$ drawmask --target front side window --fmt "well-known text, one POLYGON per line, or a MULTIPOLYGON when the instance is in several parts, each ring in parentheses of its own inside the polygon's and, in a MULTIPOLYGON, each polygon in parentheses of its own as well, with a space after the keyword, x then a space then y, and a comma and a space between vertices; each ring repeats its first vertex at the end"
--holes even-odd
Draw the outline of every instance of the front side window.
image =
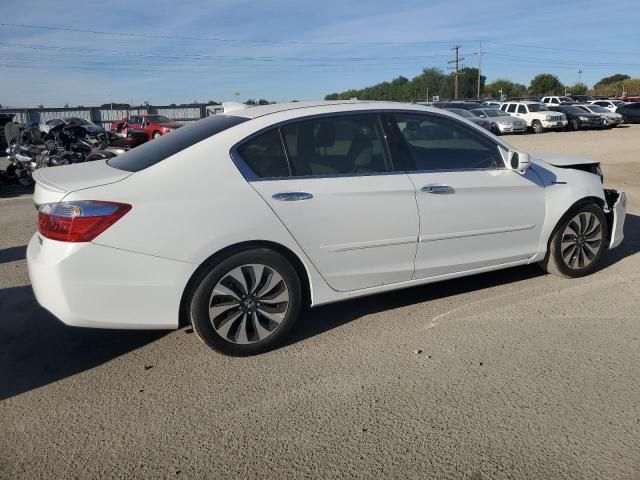
POLYGON ((293 176, 326 176, 382 173, 393 171, 390 158, 386 150, 382 129, 377 114, 361 114, 345 116, 331 116, 285 125, 282 129, 293 176))
POLYGON ((391 118, 392 128, 397 126, 397 131, 404 140, 400 148, 407 171, 459 170, 474 169, 489 169, 504 168, 504 164, 497 145, 481 133, 453 119, 432 115, 408 114, 393 114, 391 118))

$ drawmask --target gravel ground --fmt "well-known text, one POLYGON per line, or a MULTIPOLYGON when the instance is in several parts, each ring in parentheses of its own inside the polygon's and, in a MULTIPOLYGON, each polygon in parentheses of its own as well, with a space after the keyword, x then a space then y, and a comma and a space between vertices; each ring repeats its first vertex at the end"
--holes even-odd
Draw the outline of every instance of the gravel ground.
POLYGON ((318 308, 310 312, 296 328, 288 346, 254 358, 227 358, 209 351, 187 328, 173 332, 119 332, 66 328, 34 303, 23 254, 36 220, 31 198, 8 192, 0 202, 0 478, 250 478, 625 479, 640 478, 640 165, 640 125, 603 132, 553 133, 508 138, 514 145, 527 150, 586 154, 603 162, 607 185, 625 188, 631 200, 624 244, 608 254, 603 269, 589 277, 571 281, 543 274, 533 265, 318 308))

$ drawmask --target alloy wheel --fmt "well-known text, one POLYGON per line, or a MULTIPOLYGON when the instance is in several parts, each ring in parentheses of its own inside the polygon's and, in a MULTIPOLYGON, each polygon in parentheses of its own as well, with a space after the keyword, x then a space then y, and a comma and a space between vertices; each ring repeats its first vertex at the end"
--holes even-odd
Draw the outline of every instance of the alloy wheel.
POLYGON ((248 264, 237 267, 222 276, 214 288, 209 300, 209 319, 216 333, 225 340, 238 344, 250 344, 263 340, 273 334, 284 320, 289 306, 289 290, 282 276, 273 268, 260 264, 248 264))
POLYGON ((560 249, 562 258, 565 264, 572 269, 581 269, 586 267, 592 263, 597 256, 602 244, 603 238, 602 226, 596 215, 590 212, 581 212, 572 218, 565 228, 560 242, 560 249))

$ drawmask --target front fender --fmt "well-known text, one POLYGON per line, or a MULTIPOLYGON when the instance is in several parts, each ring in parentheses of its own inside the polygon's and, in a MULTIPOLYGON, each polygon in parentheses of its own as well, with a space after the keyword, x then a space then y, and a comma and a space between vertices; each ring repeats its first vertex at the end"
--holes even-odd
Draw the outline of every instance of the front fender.
POLYGON ((598 176, 584 171, 568 168, 559 168, 538 160, 530 166, 541 178, 545 187, 546 212, 544 225, 540 236, 537 255, 531 259, 532 263, 542 260, 546 254, 549 240, 561 218, 573 207, 582 201, 594 201, 604 208, 605 204, 605 196, 602 182, 598 176))

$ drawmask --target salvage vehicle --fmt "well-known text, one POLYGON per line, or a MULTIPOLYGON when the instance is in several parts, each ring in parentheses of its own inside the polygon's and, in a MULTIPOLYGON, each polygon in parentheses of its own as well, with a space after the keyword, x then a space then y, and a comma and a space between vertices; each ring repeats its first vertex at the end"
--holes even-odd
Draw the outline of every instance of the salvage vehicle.
POLYGON ((174 329, 189 322, 201 340, 214 349, 230 355, 249 355, 272 349, 283 341, 305 308, 519 265, 539 264, 544 270, 565 277, 580 277, 596 271, 606 250, 622 242, 626 205, 625 193, 603 188, 600 163, 579 157, 529 155, 466 119, 441 109, 397 102, 336 101, 274 104, 210 116, 112 159, 36 171, 34 201, 38 209, 38 230, 29 242, 27 253, 29 273, 37 301, 67 325, 131 329, 174 329))
POLYGON ((547 105, 536 101, 520 101, 518 102, 506 102, 500 106, 501 110, 511 115, 519 118, 525 121, 528 127, 532 129, 535 133, 543 133, 545 130, 562 129, 567 126, 567 120, 564 114, 551 111, 547 105))
POLYGON ((527 125, 525 121, 510 115, 497 108, 482 108, 469 111, 477 116, 492 123, 490 130, 497 135, 509 133, 519 133, 526 132, 527 128, 527 125))
POLYGON ((550 110, 559 112, 565 115, 568 121, 567 129, 574 131, 591 128, 602 128, 606 127, 605 121, 599 114, 589 113, 573 105, 553 105, 549 107, 550 110))
POLYGON ((612 128, 624 123, 624 119, 622 115, 610 111, 604 107, 598 105, 588 104, 580 104, 574 105, 577 107, 588 113, 592 113, 600 115, 603 119, 605 126, 609 128, 612 128))
POLYGON ((51 119, 39 125, 39 130, 45 134, 47 134, 54 128, 61 125, 72 126, 79 126, 85 131, 86 135, 94 136, 105 132, 105 129, 84 118, 78 117, 72 117, 68 118, 57 118, 51 119))
POLYGON ((468 110, 463 109, 451 108, 445 108, 445 110, 465 118, 470 121, 478 125, 487 130, 492 131, 492 122, 486 119, 480 118, 479 116, 475 115, 468 110))
POLYGON ((179 128, 183 125, 162 115, 133 115, 112 123, 110 130, 113 132, 124 129, 125 124, 127 129, 144 131, 148 136, 149 140, 158 138, 179 128))

